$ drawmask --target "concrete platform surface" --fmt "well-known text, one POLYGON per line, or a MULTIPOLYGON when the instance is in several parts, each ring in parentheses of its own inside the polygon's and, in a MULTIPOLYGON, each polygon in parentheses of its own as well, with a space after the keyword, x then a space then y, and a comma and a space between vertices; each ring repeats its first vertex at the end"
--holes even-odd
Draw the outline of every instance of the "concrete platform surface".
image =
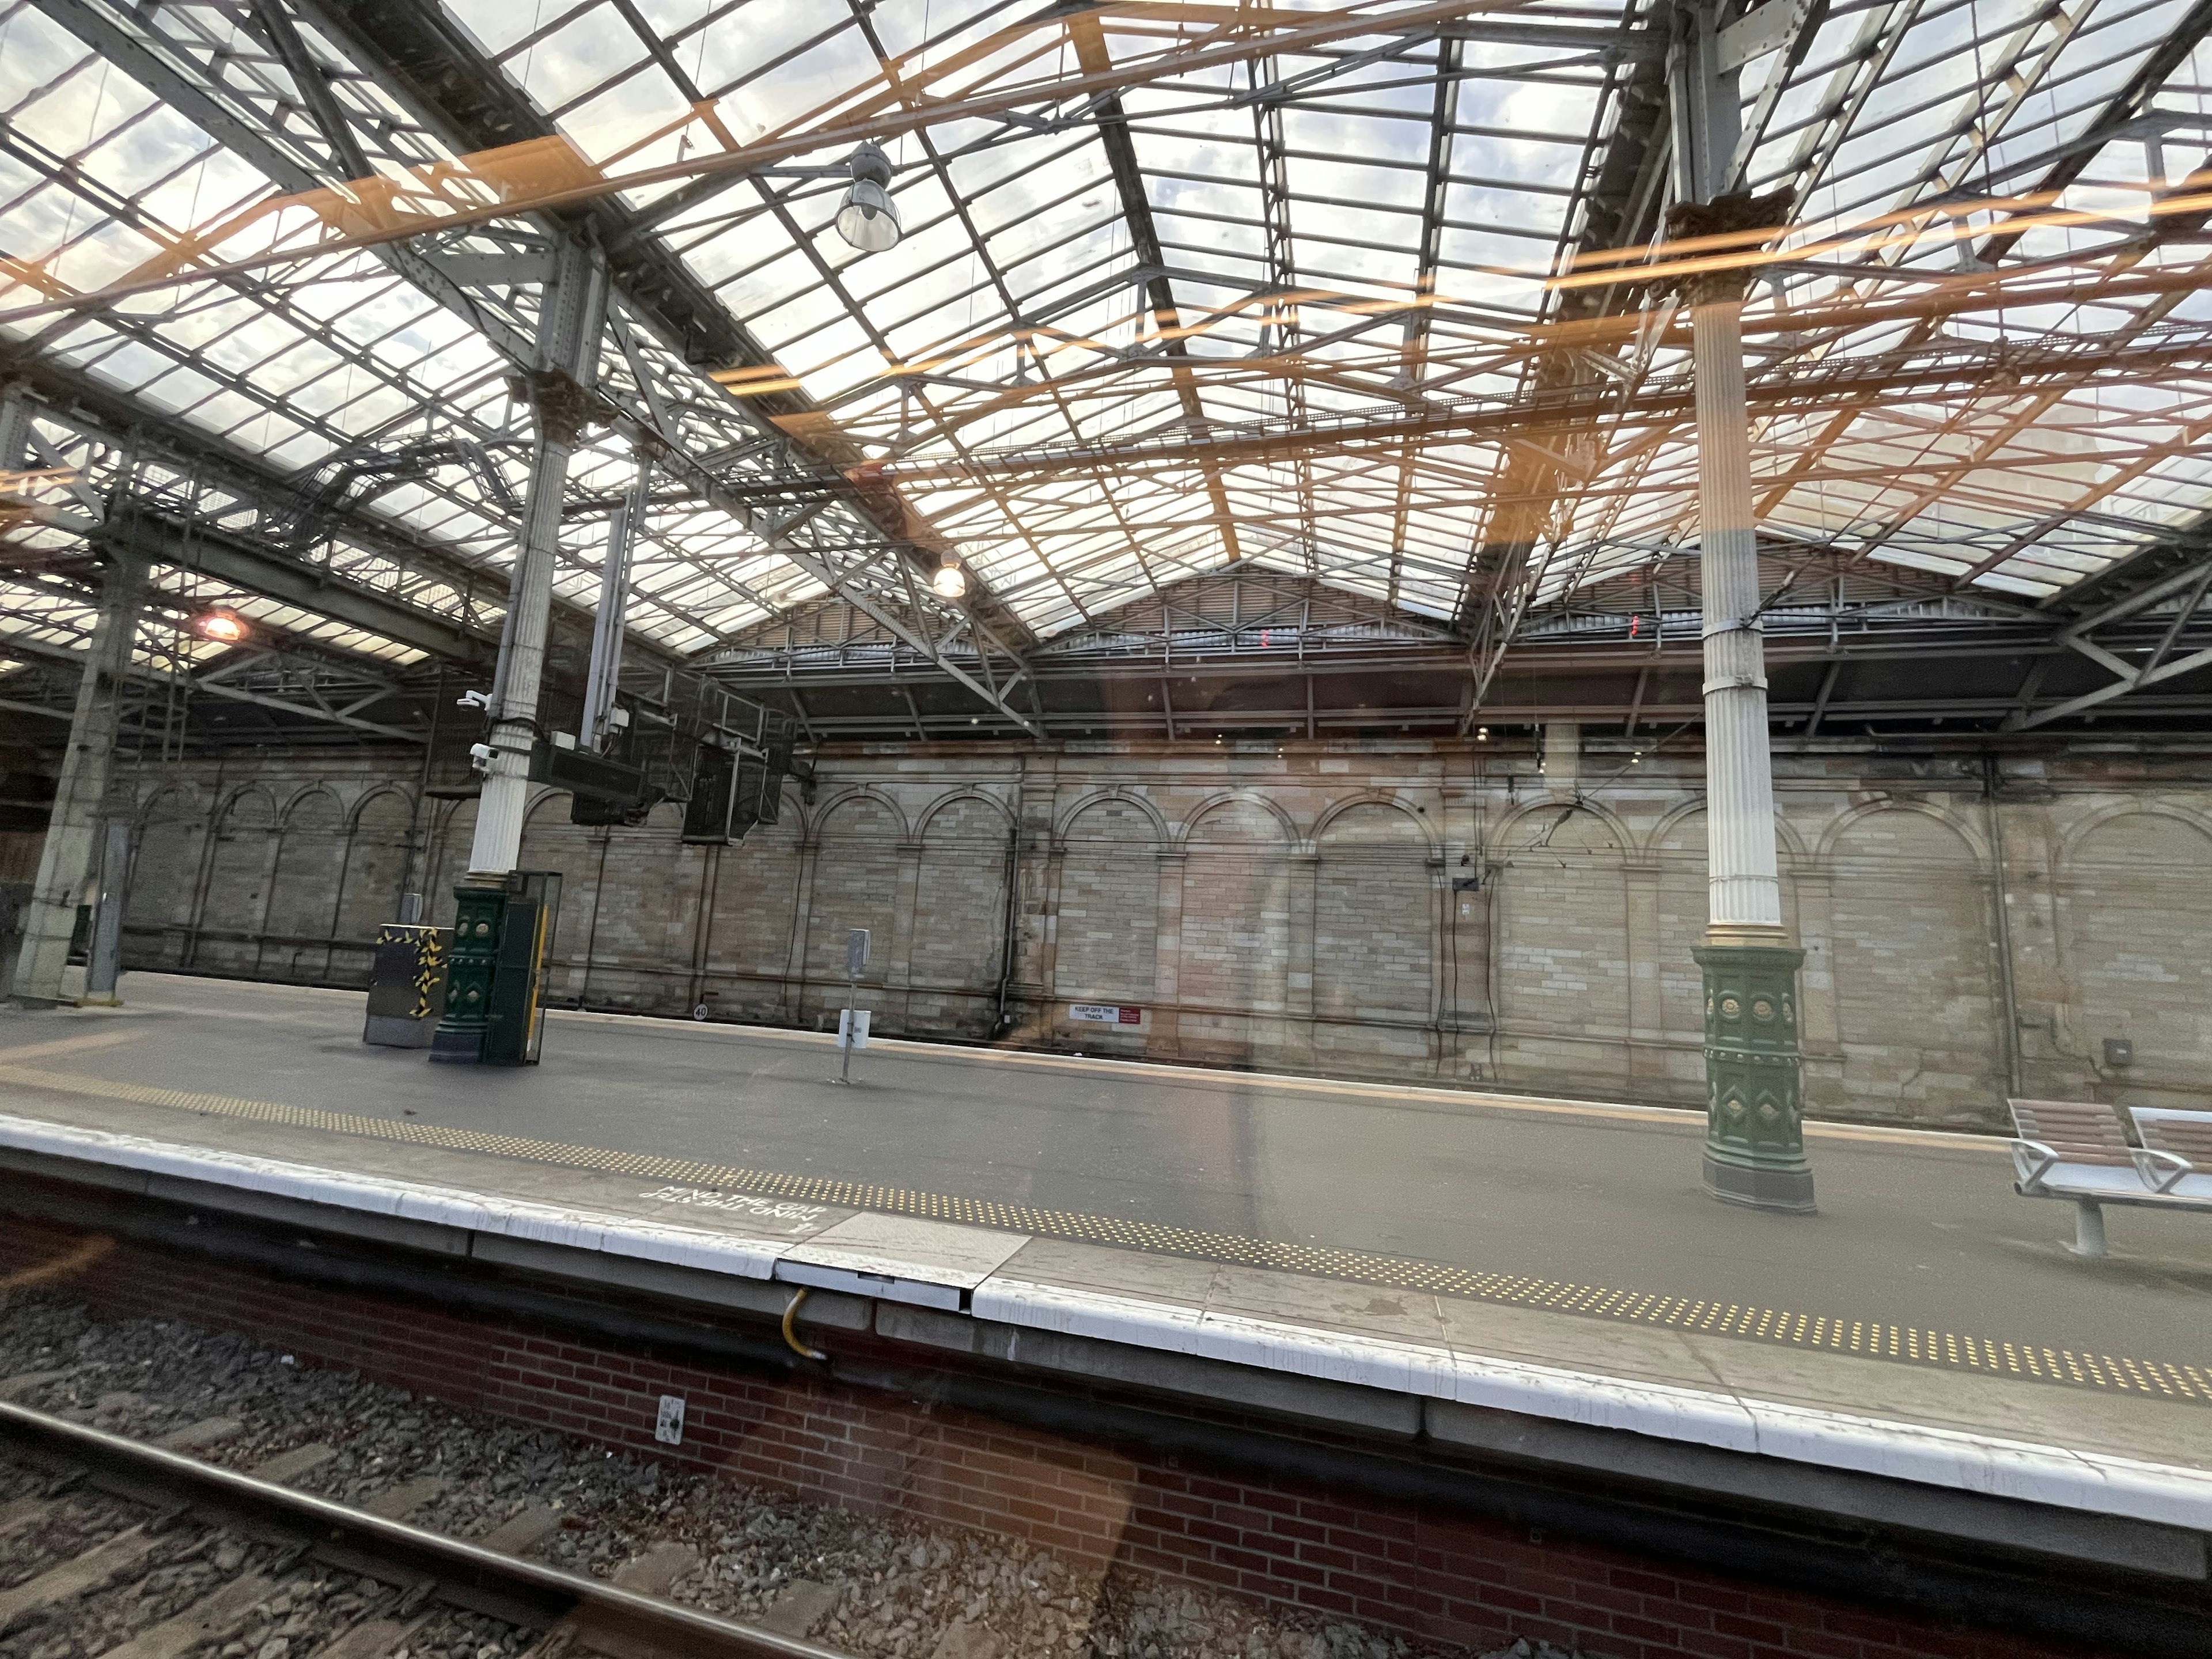
POLYGON ((872 1296, 1024 1328, 1207 1355, 1404 1394, 1552 1415, 2204 1528, 2212 1520, 2211 1218, 2112 1211, 2112 1258, 2092 1263, 2069 1255, 2069 1209, 2014 1196, 2003 1142, 1834 1125, 1811 1131, 1822 1213, 1790 1219, 1727 1208, 1698 1189, 1698 1121, 1680 1113, 890 1042, 855 1055, 854 1087, 840 1087, 831 1042, 809 1034, 574 1014, 553 1015, 542 1067, 518 1072, 431 1067, 416 1053, 363 1048, 359 994, 132 975, 125 1010, 0 1015, 0 1145, 75 1135, 82 1155, 403 1214, 482 1212, 481 1229, 872 1296))

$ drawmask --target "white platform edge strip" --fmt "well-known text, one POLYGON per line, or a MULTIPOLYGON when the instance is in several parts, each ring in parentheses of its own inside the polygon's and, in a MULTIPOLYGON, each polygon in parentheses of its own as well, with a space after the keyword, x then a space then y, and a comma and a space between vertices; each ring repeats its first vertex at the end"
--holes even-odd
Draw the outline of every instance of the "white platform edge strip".
POLYGON ((1521 1413, 2003 1498, 2202 1530, 2212 1530, 2212 1472, 1671 1385, 1621 1378, 1371 1337, 1322 1332, 1282 1322, 1215 1314, 1094 1291, 1034 1285, 999 1275, 973 1294, 975 1316, 1521 1413))
POLYGON ((240 1153, 185 1147, 137 1136, 0 1115, 0 1146, 371 1213, 759 1279, 770 1279, 776 1261, 793 1241, 750 1239, 719 1231, 682 1227, 382 1177, 364 1176, 240 1153))
MULTIPOLYGON (((970 1311, 977 1319, 1219 1360, 1266 1370, 2079 1510, 2212 1532, 2212 1472, 1490 1357, 1030 1281, 997 1273, 973 1290, 970 1311)), ((185 1147, 139 1137, 0 1115, 0 1146, 317 1203, 752 1279, 770 1279, 780 1257, 803 1241, 753 1239, 385 1178, 356 1176, 241 1153, 185 1147)))

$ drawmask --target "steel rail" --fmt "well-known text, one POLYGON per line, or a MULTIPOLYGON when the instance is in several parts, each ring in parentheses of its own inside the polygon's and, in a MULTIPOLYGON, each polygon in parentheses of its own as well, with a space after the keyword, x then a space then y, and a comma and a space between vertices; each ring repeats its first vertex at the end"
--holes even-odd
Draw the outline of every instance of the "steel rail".
POLYGON ((562 1603, 620 1622, 626 1634, 641 1638, 672 1654, 733 1655, 741 1659, 850 1659, 840 1652, 407 1524, 15 1404, 0 1402, 0 1437, 119 1475, 131 1486, 172 1493, 185 1501, 226 1510, 313 1541, 311 1553, 343 1544, 416 1575, 511 1594, 526 1604, 562 1603))

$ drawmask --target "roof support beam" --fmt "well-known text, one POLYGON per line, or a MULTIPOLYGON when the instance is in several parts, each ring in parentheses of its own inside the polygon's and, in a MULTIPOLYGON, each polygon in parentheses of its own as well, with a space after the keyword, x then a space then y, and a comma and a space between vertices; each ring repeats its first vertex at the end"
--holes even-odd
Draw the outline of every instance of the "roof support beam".
MULTIPOLYGON (((551 129, 495 66, 483 61, 444 15, 419 0, 319 0, 339 22, 361 67, 405 106, 422 111, 456 146, 493 144, 550 134, 551 129)), ((788 533, 756 504, 742 503, 723 487, 720 470, 697 452, 689 430, 668 424, 654 406, 649 380, 639 381, 637 403, 627 410, 629 424, 664 451, 659 464, 671 477, 688 481, 709 504, 726 512, 808 575, 848 597, 879 623, 939 662, 950 678, 1028 730, 1027 719, 989 684, 964 672, 934 647, 932 619, 917 598, 912 620, 898 616, 884 595, 914 591, 909 568, 881 582, 882 593, 857 579, 865 567, 891 562, 907 568, 905 551, 887 543, 847 566, 788 533)), ((627 210, 611 199, 592 203, 588 216, 609 250, 610 276, 632 312, 663 335, 684 336, 669 307, 677 305, 690 337, 714 332, 722 349, 758 362, 770 358, 653 238, 639 235, 627 210)), ((545 228, 556 239, 575 239, 576 225, 544 215, 545 228)), ((787 447, 790 441, 772 422, 763 420, 759 429, 787 447)), ((986 634, 971 613, 957 614, 981 640, 986 634)), ((708 400, 725 402, 720 390, 702 388, 708 400)))
MULTIPOLYGON (((1097 129, 1117 191, 1135 262, 1159 271, 1167 264, 1152 217, 1145 180, 1118 92, 1107 92, 1095 101, 1097 129)), ((1146 293, 1161 349, 1170 360, 1187 360, 1191 356, 1170 280, 1163 271, 1148 279, 1146 293)), ((1066 17, 1066 26, 1079 64, 1087 76, 1109 76, 1115 68, 1096 14, 1085 10, 1066 17)), ((1242 557, 1234 519, 1218 466, 1201 463, 1206 488, 1226 563, 1235 563, 1242 557)), ((1191 370, 1178 367, 1171 371, 1174 389, 1193 434, 1203 433, 1208 422, 1205 406, 1191 370)))
POLYGON ((2212 550, 2206 550, 2190 563, 2134 593, 2105 605, 2073 623, 2057 635, 2057 641, 2100 665, 2116 677, 2110 684, 2046 708, 2031 710, 2025 703, 2004 721, 2004 730, 2025 730, 2051 723, 2165 681, 2212 665, 2212 647, 2194 650, 2177 659, 2171 654, 2212 592, 2212 550), (2177 600, 2173 619, 2142 661, 2132 663, 2088 637, 2094 629, 2140 615, 2169 600, 2177 600))
MULTIPOLYGON (((203 675, 166 672, 137 663, 128 671, 131 680, 165 688, 173 684, 194 693, 204 693, 265 708, 320 724, 332 725, 413 744, 428 742, 426 732, 365 720, 349 712, 281 698, 203 675)), ((86 653, 19 635, 0 633, 0 653, 81 672, 87 659, 86 653)), ((71 718, 70 712, 18 702, 0 705, 52 715, 65 720, 71 718)))
MULTIPOLYGON (((301 100, 313 107, 331 152, 325 158, 296 153, 192 59, 122 26, 102 0, 35 0, 48 14, 287 191, 314 189, 343 178, 360 145, 298 35, 267 16, 281 0, 255 0, 257 21, 290 71, 307 78, 301 100)), ((428 9, 407 0, 325 0, 314 15, 402 106, 422 112, 447 140, 463 148, 543 135, 551 130, 492 65, 475 62, 472 49, 428 9), (434 102, 434 94, 474 100, 459 113, 434 102)), ((603 240, 624 243, 617 274, 626 304, 657 330, 698 349, 708 320, 717 351, 746 349, 766 358, 703 289, 657 246, 625 238, 626 216, 617 203, 596 204, 603 240)), ((397 274, 478 331, 521 374, 538 369, 534 343, 503 306, 471 291, 463 278, 471 275, 396 240, 377 244, 377 254, 397 274)), ((757 512, 744 512, 738 520, 817 580, 846 591, 884 623, 924 645, 934 629, 926 614, 912 623, 893 617, 870 586, 896 592, 898 580, 854 580, 868 566, 904 555, 888 544, 843 564, 806 548, 757 512)), ((653 420, 650 382, 641 385, 635 425, 672 451, 671 475, 690 477, 714 505, 729 509, 715 488, 717 469, 691 451, 695 434, 653 420)), ((1024 717, 983 684, 947 665, 951 677, 1020 723, 1024 717)), ((556 240, 574 239, 574 227, 549 218, 545 227, 556 240)), ((726 404, 720 390, 702 387, 704 405, 726 404)), ((511 270, 483 273, 494 287, 514 278, 511 270)), ((759 429, 778 444, 789 442, 770 422, 759 429)), ((984 630, 963 611, 966 626, 984 630)))
POLYGON ((175 526, 143 512, 123 513, 107 525, 77 526, 95 544, 123 548, 155 562, 196 570, 246 590, 361 629, 462 666, 481 667, 491 660, 494 647, 487 638, 432 613, 204 527, 195 527, 188 538, 175 526))
MULTIPOLYGON (((2029 190, 2030 199, 2047 199, 2076 181, 2086 173, 2106 143, 2143 112, 2158 92, 2212 33, 2212 0, 2197 0, 2170 32, 2045 174, 2029 190)), ((1999 226, 1976 251, 1977 258, 1992 266, 2014 248, 2026 232, 1999 226)))

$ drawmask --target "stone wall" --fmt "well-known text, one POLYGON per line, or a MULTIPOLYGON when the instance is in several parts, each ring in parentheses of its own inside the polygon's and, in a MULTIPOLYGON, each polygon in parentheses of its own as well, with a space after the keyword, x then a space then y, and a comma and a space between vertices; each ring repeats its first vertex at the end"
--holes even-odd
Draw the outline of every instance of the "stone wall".
POLYGON ((0 883, 30 882, 34 880, 44 837, 40 832, 0 831, 0 883))
MULTIPOLYGON (((1015 1042, 1145 1058, 1692 1104, 1702 1099, 1701 988, 1689 951, 1703 929, 1705 868, 1698 756, 1601 739, 1547 777, 1535 752, 1477 744, 859 747, 820 756, 813 789, 790 785, 781 822, 726 849, 681 846, 673 805, 638 830, 572 827, 564 795, 541 797, 526 827, 523 865, 564 872, 553 994, 586 1006, 813 1026, 835 1023, 848 929, 871 928, 875 949, 859 995, 884 1033, 1015 1042), (1130 1024, 1075 1022, 1075 1003, 1139 1010, 1130 1024)), ((2029 1093, 2205 1105, 2212 1067, 2212 794, 2202 762, 2061 750, 1994 766, 1975 755, 1900 757, 1839 744, 1777 757, 1786 914, 1804 946, 1808 1108, 1820 1115, 1995 1124, 2014 1078, 2029 1093), (2132 1042, 2132 1064, 2107 1064, 2106 1038, 2132 1042)), ((142 775, 128 951, 132 965, 308 982, 365 983, 368 938, 410 884, 445 915, 470 849, 474 801, 416 798, 404 757, 287 751, 142 775)))

